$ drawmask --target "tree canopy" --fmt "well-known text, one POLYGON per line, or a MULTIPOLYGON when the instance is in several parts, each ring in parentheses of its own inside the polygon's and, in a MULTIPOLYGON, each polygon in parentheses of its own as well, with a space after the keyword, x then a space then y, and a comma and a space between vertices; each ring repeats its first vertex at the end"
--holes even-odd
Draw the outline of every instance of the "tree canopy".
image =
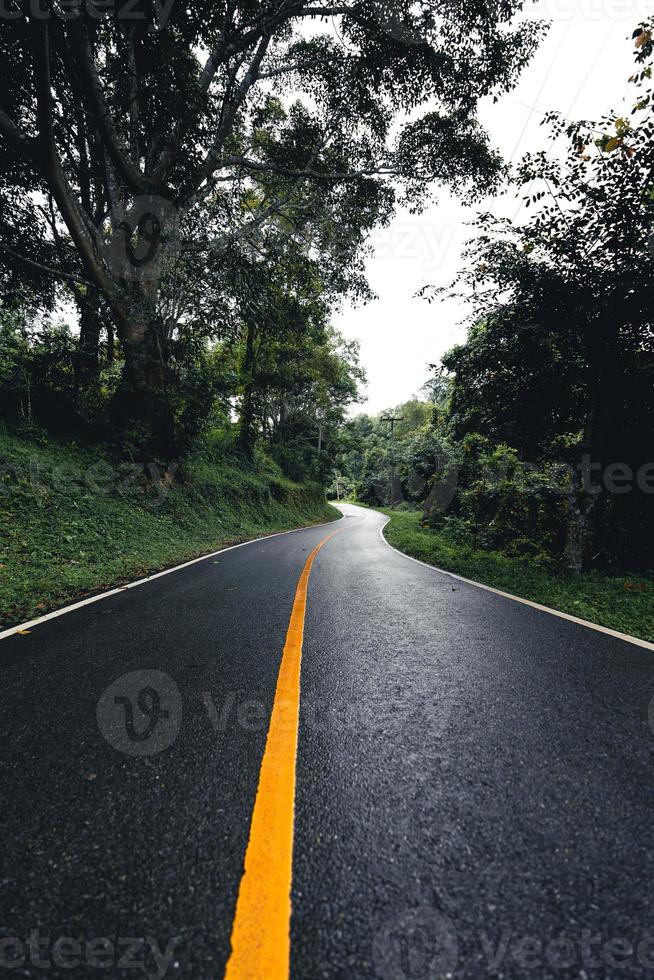
MULTIPOLYGON (((187 308, 189 278, 203 286, 235 246, 252 250, 271 223, 291 236, 305 235, 307 250, 340 252, 341 269, 355 268, 368 228, 386 219, 398 194, 417 208, 425 202, 435 180, 461 191, 470 186, 487 190, 496 181, 501 164, 475 117, 479 98, 511 87, 542 33, 540 24, 512 26, 521 2, 398 2, 391 7, 376 0, 314 4, 311 0, 194 2, 187 4, 116 4, 109 12, 91 0, 64 8, 43 0, 24 5, 10 0, 0 42, 0 59, 9 82, 0 95, 0 185, 6 224, 2 267, 9 286, 17 268, 30 267, 51 290, 56 279, 70 285, 87 317, 86 339, 92 349, 107 317, 121 342, 123 357, 123 415, 143 427, 143 438, 161 451, 174 440, 168 393, 175 380, 171 367, 180 333, 194 318, 187 308), (40 245, 34 250, 24 230, 27 217, 40 245), (327 18, 337 25, 337 37, 324 31, 327 18)), ((349 289, 358 281, 356 275, 340 285, 349 289)))

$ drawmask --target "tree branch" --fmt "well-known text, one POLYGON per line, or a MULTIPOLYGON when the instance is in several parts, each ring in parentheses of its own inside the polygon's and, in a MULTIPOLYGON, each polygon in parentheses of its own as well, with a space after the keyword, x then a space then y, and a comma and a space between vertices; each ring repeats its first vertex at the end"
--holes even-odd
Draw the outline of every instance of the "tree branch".
POLYGON ((92 283, 73 274, 67 273, 61 270, 55 269, 43 263, 27 257, 3 244, 0 244, 0 249, 27 264, 53 275, 87 287, 94 287, 92 283))
POLYGON ((327 16, 352 14, 353 10, 347 6, 304 7, 306 0, 283 0, 276 11, 270 14, 248 21, 241 25, 241 34, 239 38, 227 41, 227 29, 223 30, 220 40, 211 51, 200 77, 199 86, 201 92, 207 91, 220 65, 233 56, 247 50, 255 44, 265 35, 273 35, 276 29, 286 22, 299 17, 327 16))
POLYGON ((130 121, 130 154, 134 166, 138 168, 139 158, 139 148, 138 129, 140 112, 139 99, 138 72, 137 68, 135 44, 135 30, 133 24, 128 33, 128 50, 130 74, 129 97, 130 121))
MULTIPOLYGON (((160 181, 164 179, 168 169, 191 127, 193 119, 190 111, 176 121, 169 138, 162 140, 159 134, 154 140, 151 157, 146 163, 146 169, 152 168, 153 179, 160 181), (163 148, 159 154, 159 145, 163 143, 163 148)), ((236 7, 237 0, 229 0, 223 20, 221 35, 221 40, 209 56, 201 73, 197 87, 197 93, 202 98, 206 96, 221 59, 220 54, 223 50, 224 44, 236 7)))
POLYGON ((261 80, 269 79, 291 73, 306 67, 300 62, 299 62, 275 69, 272 69, 266 72, 260 73, 259 78, 261 80))
POLYGON ((262 38, 248 69, 237 87, 236 92, 222 119, 214 141, 204 161, 179 196, 183 200, 194 191, 218 168, 220 153, 225 142, 233 126, 236 117, 250 90, 259 77, 259 71, 271 41, 271 35, 267 34, 262 38))
POLYGON ((118 293, 98 255, 96 243, 89 230, 92 225, 91 218, 83 214, 68 184, 57 153, 52 122, 52 94, 48 21, 35 19, 31 21, 33 54, 37 99, 37 114, 40 150, 38 157, 39 167, 47 180, 60 213, 66 225, 86 271, 92 281, 103 292, 117 317, 123 322, 127 316, 118 293))
POLYGON ((199 79, 198 86, 199 91, 203 94, 207 92, 214 77, 222 58, 223 53, 226 48, 225 40, 227 36, 229 27, 231 23, 236 6, 235 0, 230 0, 225 13, 221 35, 221 39, 210 53, 205 64, 199 79))
POLYGON ((255 172, 268 172, 291 178, 304 178, 319 179, 332 182, 337 182, 355 180, 370 176, 393 176, 399 172, 389 165, 382 165, 350 172, 322 172, 311 169, 295 170, 277 165, 269 162, 263 163, 241 156, 242 157, 227 157, 220 160, 220 167, 238 167, 255 172))
MULTIPOLYGON (((199 77, 197 91, 200 96, 205 96, 220 66, 235 56, 242 55, 255 45, 265 42, 267 47, 275 31, 286 22, 297 17, 352 13, 348 6, 303 8, 305 0, 283 0, 272 14, 264 15, 240 25, 240 37, 229 40, 230 27, 236 4, 235 0, 230 0, 224 18, 220 39, 211 51, 199 77)), ((192 121, 188 118, 177 122, 160 155, 154 166, 152 173, 153 180, 162 182, 176 152, 190 127, 192 121)), ((205 173, 193 187, 189 185, 180 196, 181 200, 197 189, 199 185, 215 168, 211 162, 212 154, 210 149, 206 162, 205 173)), ((257 75, 251 84, 261 76, 257 75)))
POLYGON ((27 157, 34 162, 35 153, 37 145, 36 141, 23 132, 10 118, 7 114, 0 110, 0 131, 12 144, 16 148, 27 157))
POLYGON ((130 157, 119 136, 110 110, 107 104, 101 80, 98 74, 87 31, 79 17, 71 22, 75 47, 83 78, 86 84, 86 94, 94 116, 97 120, 109 154, 117 170, 127 185, 134 193, 141 194, 146 193, 153 188, 130 157))

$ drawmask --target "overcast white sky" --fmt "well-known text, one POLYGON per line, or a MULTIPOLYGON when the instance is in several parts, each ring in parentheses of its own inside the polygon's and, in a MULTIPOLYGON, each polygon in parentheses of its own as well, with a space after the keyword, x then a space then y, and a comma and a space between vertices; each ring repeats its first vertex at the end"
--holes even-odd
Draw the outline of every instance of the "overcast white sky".
MULTIPOLYGON (((375 234, 375 254, 368 266, 369 278, 378 300, 362 308, 345 307, 334 319, 335 326, 348 337, 360 340, 362 362, 368 375, 367 402, 352 411, 374 413, 401 403, 419 391, 429 376, 427 364, 438 363, 441 355, 455 343, 465 338, 465 328, 460 322, 470 310, 456 301, 431 304, 413 296, 425 284, 448 285, 461 266, 461 247, 472 231, 467 225, 478 208, 466 208, 444 191, 437 205, 418 217, 399 212, 390 228, 375 234)), ((550 32, 516 89, 496 105, 483 106, 482 121, 507 160, 546 145, 547 131, 541 126, 542 112, 557 109, 570 118, 594 119, 622 106, 630 94, 627 79, 632 72, 634 47, 630 37, 636 25, 654 13, 654 0, 541 0, 530 8, 529 16, 541 16, 551 21, 550 32)), ((521 202, 513 196, 480 203, 478 207, 513 217, 521 202)))

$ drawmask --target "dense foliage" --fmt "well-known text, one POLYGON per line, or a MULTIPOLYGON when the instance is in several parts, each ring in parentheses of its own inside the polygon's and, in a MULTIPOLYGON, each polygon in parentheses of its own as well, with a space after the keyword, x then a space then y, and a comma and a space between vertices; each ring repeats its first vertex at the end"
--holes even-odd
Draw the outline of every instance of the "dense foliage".
POLYGON ((398 487, 390 490, 391 450, 382 420, 358 419, 349 425, 341 463, 361 500, 380 503, 402 499, 423 505, 427 522, 484 548, 534 556, 546 563, 579 571, 583 566, 652 569, 652 518, 654 499, 654 315, 654 126, 652 122, 652 28, 642 24, 635 33, 638 97, 631 119, 609 116, 596 123, 572 124, 551 114, 547 120, 554 138, 568 145, 565 154, 537 153, 522 161, 515 178, 535 212, 521 225, 483 215, 459 284, 475 310, 467 341, 444 356, 433 386, 442 406, 431 412, 412 403, 393 413, 406 419, 396 424, 395 465, 398 487))
POLYGON ((110 422, 113 432, 143 457, 176 455, 210 410, 212 385, 241 412, 241 450, 251 456, 258 434, 277 446, 284 433, 298 447, 312 429, 332 426, 347 389, 350 353, 336 365, 339 342, 330 337, 326 314, 339 297, 366 295, 363 267, 368 231, 387 220, 398 196, 420 208, 437 180, 459 191, 489 189, 502 168, 475 116, 479 98, 511 87, 542 33, 540 24, 512 24, 522 0, 440 2, 400 0, 391 6, 376 0, 314 4, 307 0, 194 0, 185 4, 68 4, 7 0, 0 39, 0 233, 0 279, 5 309, 26 319, 36 309, 49 309, 65 294, 78 308, 79 348, 73 362, 74 385, 83 402, 93 401, 99 385, 111 389, 110 422), (329 18, 337 31, 324 30, 329 18))

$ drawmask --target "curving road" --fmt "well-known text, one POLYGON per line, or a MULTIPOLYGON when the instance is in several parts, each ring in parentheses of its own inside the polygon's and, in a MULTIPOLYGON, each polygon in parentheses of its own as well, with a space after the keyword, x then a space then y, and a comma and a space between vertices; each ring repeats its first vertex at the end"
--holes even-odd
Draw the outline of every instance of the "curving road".
POLYGON ((301 978, 577 977, 654 976, 654 709, 654 660, 650 651, 494 595, 408 560, 382 542, 380 514, 344 505, 343 521, 251 543, 109 597, 0 641, 1 820, 0 895, 0 977, 220 977, 301 978), (259 942, 247 938, 248 913, 268 936, 277 966, 265 973, 259 942), (266 891, 285 886, 287 871, 293 892, 290 931, 281 902, 267 908, 266 891), (291 685, 305 620, 298 727, 291 685), (306 603, 298 586, 309 558, 314 557, 306 603), (293 849, 285 868, 286 840, 293 849))

